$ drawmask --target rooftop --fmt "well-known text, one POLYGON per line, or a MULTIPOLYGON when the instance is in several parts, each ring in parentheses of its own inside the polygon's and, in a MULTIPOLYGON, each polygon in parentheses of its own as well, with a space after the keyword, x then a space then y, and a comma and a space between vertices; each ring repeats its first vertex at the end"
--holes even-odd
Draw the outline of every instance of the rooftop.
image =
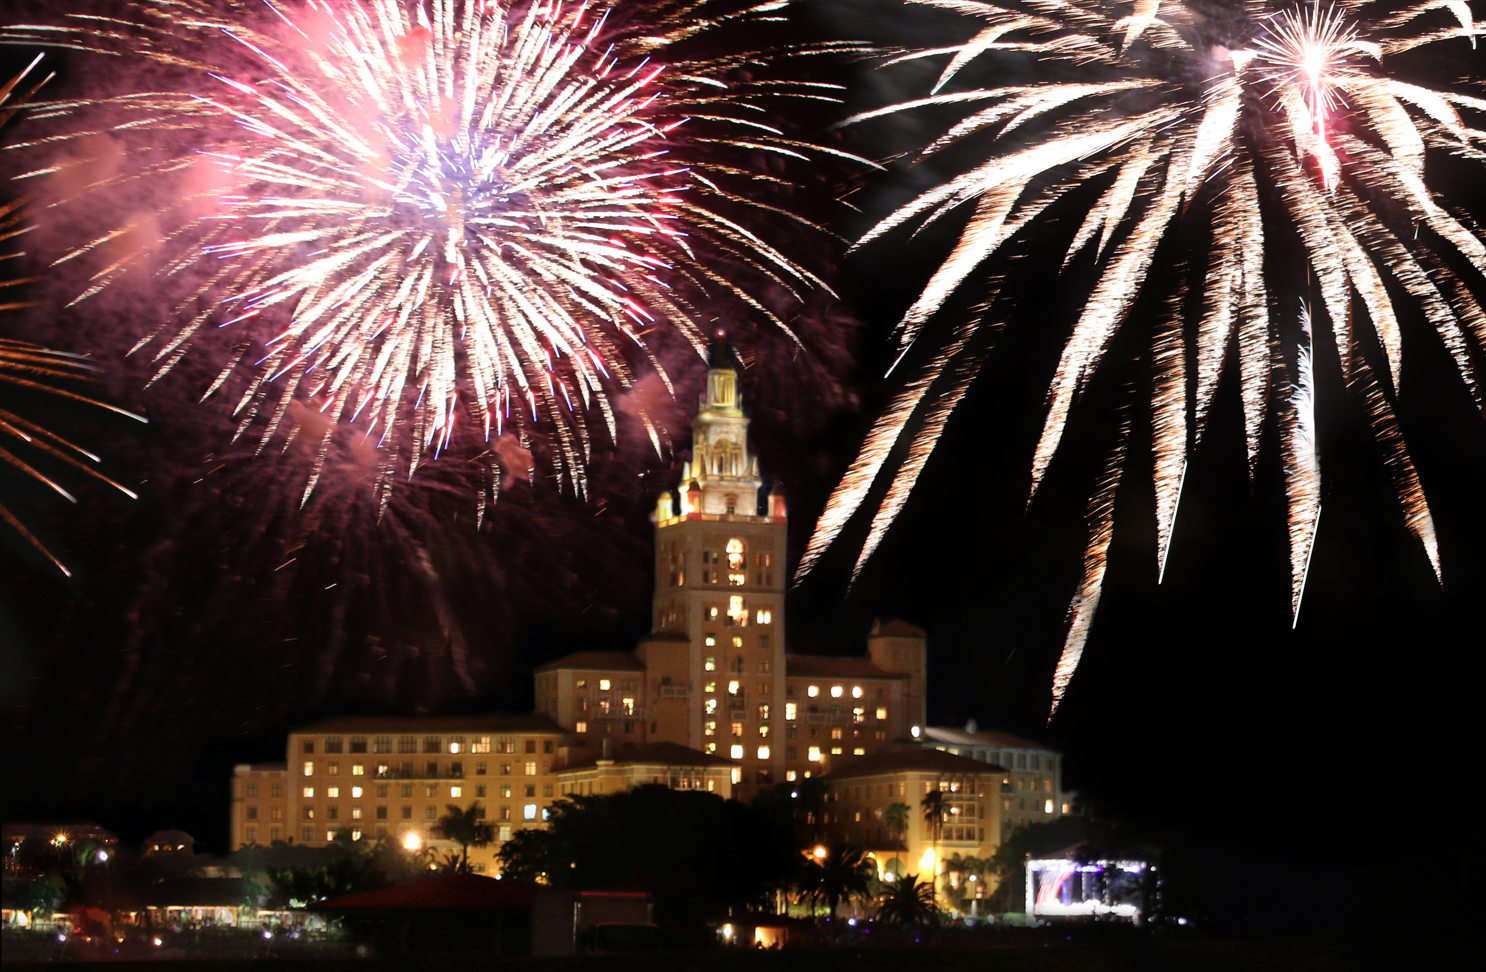
POLYGON ((628 745, 620 747, 606 758, 600 751, 576 755, 559 774, 577 769, 585 769, 595 767, 599 760, 610 760, 615 765, 658 765, 687 768, 721 766, 731 767, 737 765, 734 761, 666 741, 642 745, 628 745))
POLYGON ((885 622, 879 621, 874 622, 870 636, 899 637, 926 638, 928 634, 924 630, 901 620, 890 620, 885 622))
POLYGON ((830 780, 871 776, 904 771, 926 771, 949 775, 987 774, 1005 772, 1003 767, 932 749, 918 749, 854 758, 837 766, 833 765, 824 778, 830 780))
POLYGON ((644 672, 646 667, 632 653, 624 652, 580 651, 537 667, 534 672, 560 670, 629 671, 644 672))
POLYGON ((1046 752, 1062 752, 1053 746, 994 730, 980 730, 973 722, 962 728, 925 726, 922 730, 922 736, 918 741, 922 744, 942 743, 947 745, 1036 750, 1046 752))
POLYGON ((300 727, 292 731, 296 733, 373 733, 377 732, 418 734, 439 732, 538 733, 561 734, 565 732, 550 716, 543 714, 474 713, 466 715, 427 715, 413 716, 391 715, 351 716, 334 717, 300 727))
POLYGON ((798 655, 786 655, 786 677, 861 679, 908 679, 908 674, 890 673, 880 668, 866 658, 798 655))

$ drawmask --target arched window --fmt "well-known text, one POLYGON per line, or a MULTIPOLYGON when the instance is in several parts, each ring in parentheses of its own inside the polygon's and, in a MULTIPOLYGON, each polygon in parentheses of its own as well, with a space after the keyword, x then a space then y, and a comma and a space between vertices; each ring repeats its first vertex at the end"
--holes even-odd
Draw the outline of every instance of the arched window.
POLYGON ((725 549, 728 556, 728 565, 731 570, 741 570, 746 562, 746 550, 744 542, 739 538, 728 539, 725 549))

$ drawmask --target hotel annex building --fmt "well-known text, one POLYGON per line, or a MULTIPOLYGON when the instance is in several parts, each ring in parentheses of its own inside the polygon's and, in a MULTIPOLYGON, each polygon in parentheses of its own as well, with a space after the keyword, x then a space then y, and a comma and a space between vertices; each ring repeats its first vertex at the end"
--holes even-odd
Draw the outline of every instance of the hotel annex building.
POLYGON ((232 783, 232 846, 281 840, 321 846, 345 829, 358 836, 437 839, 431 828, 449 805, 479 801, 497 832, 497 844, 470 853, 477 870, 493 870, 499 844, 524 827, 541 827, 552 803, 570 794, 610 793, 645 782, 700 789, 744 800, 776 784, 822 775, 832 784, 824 822, 831 832, 892 855, 906 853, 917 862, 920 844, 971 857, 993 854, 1004 830, 1065 813, 1059 752, 1006 734, 925 726, 926 633, 900 621, 874 624, 864 658, 796 655, 785 652, 787 509, 778 486, 758 510, 762 481, 727 346, 715 346, 678 495, 664 492, 657 502, 653 630, 630 652, 578 652, 535 670, 536 712, 526 715, 335 717, 290 732, 285 764, 238 765, 232 783), (928 834, 917 808, 923 793, 943 788, 953 817, 938 834, 928 834), (913 808, 905 848, 881 824, 884 810, 895 801, 913 808))

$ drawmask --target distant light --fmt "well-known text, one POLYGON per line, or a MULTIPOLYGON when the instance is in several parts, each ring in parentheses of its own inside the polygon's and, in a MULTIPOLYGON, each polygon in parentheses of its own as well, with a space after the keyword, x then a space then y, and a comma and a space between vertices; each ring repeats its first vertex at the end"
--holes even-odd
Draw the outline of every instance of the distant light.
POLYGON ((936 858, 936 854, 933 848, 929 848, 924 851, 920 863, 921 869, 933 873, 937 873, 935 870, 936 858))
POLYGON ((410 832, 404 837, 403 844, 404 848, 409 851, 416 851, 420 849, 421 845, 421 839, 416 832, 410 832))
POLYGON ((825 847, 821 845, 817 845, 814 849, 813 854, 816 859, 823 859, 827 856, 827 851, 825 847))
POLYGON ((101 862, 105 862, 110 858, 107 852, 103 850, 100 850, 97 855, 97 860, 101 862))
POLYGON ((796 800, 799 796, 798 790, 791 792, 791 798, 796 800))
POLYGON ((911 726, 911 735, 915 738, 919 738, 921 735, 921 727, 917 725, 911 726))
POLYGON ((855 927, 858 921, 854 918, 848 918, 848 925, 854 927, 855 927))
MULTIPOLYGON (((265 939, 271 939, 272 935, 271 931, 265 929, 262 933, 262 937, 265 939)), ((161 943, 158 937, 155 941, 157 945, 161 943)))
MULTIPOLYGON (((154 946, 162 946, 162 939, 158 937, 154 937, 153 942, 154 946)), ((265 932, 265 936, 269 933, 265 932)))

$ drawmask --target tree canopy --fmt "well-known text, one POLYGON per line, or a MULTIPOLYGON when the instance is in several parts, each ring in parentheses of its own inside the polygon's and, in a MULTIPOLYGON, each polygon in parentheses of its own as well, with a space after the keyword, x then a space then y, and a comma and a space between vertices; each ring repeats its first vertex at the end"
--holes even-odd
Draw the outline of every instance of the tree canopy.
POLYGON ((556 887, 586 890, 645 890, 654 896, 657 922, 669 926, 695 926, 726 915, 729 908, 744 910, 765 904, 775 890, 791 881, 803 863, 792 828, 779 816, 704 792, 674 790, 658 785, 646 785, 612 795, 576 796, 555 804, 546 830, 519 830, 499 851, 504 876, 520 880, 544 879, 556 887))

